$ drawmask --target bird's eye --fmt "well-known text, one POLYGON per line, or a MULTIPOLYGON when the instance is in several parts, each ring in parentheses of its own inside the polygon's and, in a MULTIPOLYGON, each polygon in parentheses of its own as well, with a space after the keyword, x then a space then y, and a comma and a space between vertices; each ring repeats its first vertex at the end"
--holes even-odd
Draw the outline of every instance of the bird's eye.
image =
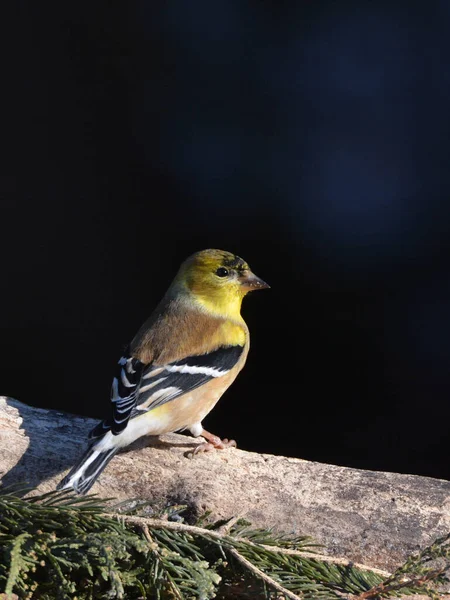
POLYGON ((219 267, 216 271, 216 275, 217 275, 220 277, 225 277, 229 275, 229 270, 223 267, 219 267))

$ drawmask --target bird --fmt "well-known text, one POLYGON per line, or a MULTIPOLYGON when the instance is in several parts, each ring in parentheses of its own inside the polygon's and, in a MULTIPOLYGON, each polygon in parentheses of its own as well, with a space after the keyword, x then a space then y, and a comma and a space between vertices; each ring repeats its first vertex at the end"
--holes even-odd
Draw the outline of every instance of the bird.
POLYGON ((250 341, 249 329, 241 315, 242 300, 248 292, 269 288, 268 284, 253 273, 246 261, 231 252, 215 249, 206 249, 194 253, 183 262, 164 296, 151 315, 138 331, 117 363, 111 388, 111 414, 90 432, 88 448, 79 461, 59 483, 57 489, 72 489, 79 494, 86 494, 115 454, 142 436, 188 431, 195 437, 201 436, 206 440, 195 447, 194 453, 237 446, 235 441, 221 438, 205 430, 202 422, 243 368, 249 351, 250 341))

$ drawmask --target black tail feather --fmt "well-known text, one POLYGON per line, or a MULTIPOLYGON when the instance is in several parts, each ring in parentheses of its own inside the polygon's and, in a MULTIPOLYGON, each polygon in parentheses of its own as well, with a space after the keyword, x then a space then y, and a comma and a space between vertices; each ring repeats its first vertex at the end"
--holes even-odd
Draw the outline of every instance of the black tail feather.
POLYGON ((103 451, 96 450, 95 445, 90 447, 80 460, 71 470, 58 485, 57 489, 73 488, 77 493, 82 494, 87 493, 109 462, 117 452, 116 448, 103 451))

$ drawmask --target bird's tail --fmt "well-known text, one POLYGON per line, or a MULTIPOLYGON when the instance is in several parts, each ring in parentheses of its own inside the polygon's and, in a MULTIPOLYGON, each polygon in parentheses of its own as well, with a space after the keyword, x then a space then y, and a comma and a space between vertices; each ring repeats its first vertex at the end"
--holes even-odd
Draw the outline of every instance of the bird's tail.
POLYGON ((73 488, 78 494, 85 494, 91 487, 117 451, 116 447, 102 451, 96 449, 95 443, 87 451, 80 460, 71 470, 58 485, 56 489, 64 489, 73 488))

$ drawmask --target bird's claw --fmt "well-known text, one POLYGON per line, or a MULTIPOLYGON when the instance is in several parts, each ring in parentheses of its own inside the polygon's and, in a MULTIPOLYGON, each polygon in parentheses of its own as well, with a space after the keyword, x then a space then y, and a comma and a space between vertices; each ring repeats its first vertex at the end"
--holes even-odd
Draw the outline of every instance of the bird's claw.
POLYGON ((216 436, 211 436, 210 441, 204 442, 198 445, 193 451, 188 453, 187 457, 192 458, 198 454, 211 451, 216 449, 220 450, 232 447, 237 447, 237 444, 235 440, 228 440, 227 438, 221 439, 216 436))
POLYGON ((228 438, 223 438, 225 439, 221 440, 222 444, 221 448, 237 447, 237 445, 236 441, 232 439, 230 440, 226 439, 228 438))
POLYGON ((213 450, 217 447, 210 443, 208 442, 204 442, 200 444, 192 451, 192 456, 194 456, 200 453, 208 452, 213 450))

